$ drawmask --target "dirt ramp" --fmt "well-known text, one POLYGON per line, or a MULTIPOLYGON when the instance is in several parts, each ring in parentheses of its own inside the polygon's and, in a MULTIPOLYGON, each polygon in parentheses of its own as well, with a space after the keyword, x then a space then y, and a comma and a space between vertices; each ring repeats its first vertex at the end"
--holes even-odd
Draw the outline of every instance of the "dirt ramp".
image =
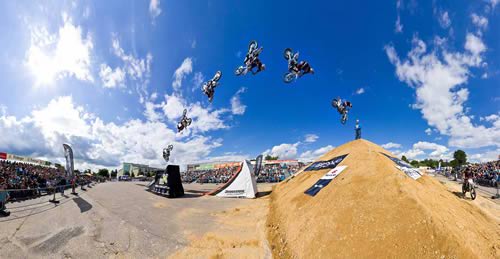
POLYGON ((317 161, 326 161, 338 156, 349 154, 339 165, 348 167, 313 197, 303 193, 331 169, 300 172, 296 177, 276 186, 271 196, 271 208, 268 220, 268 233, 273 253, 276 258, 290 257, 303 258, 400 258, 404 257, 443 258, 500 258, 500 223, 483 213, 473 205, 449 192, 438 181, 425 175, 415 180, 396 168, 395 163, 380 153, 392 154, 375 144, 364 140, 357 140, 343 145, 323 155, 317 161))

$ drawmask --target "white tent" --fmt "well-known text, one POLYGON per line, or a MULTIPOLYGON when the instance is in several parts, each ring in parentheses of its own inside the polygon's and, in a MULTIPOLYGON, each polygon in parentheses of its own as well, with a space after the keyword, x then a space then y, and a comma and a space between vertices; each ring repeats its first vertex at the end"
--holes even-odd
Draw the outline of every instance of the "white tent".
POLYGON ((257 188, 256 177, 254 174, 253 166, 247 160, 243 161, 239 172, 234 175, 228 182, 210 194, 220 197, 247 198, 255 198, 258 191, 257 188))

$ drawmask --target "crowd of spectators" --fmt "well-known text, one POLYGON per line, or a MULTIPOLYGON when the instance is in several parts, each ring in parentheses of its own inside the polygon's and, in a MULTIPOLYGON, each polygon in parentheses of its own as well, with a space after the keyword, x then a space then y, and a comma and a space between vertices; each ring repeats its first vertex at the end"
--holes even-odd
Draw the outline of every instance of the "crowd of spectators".
POLYGON ((465 170, 470 170, 475 177, 477 183, 483 185, 494 187, 498 187, 500 180, 500 160, 489 162, 486 163, 470 164, 466 166, 465 170))
POLYGON ((445 176, 452 177, 456 180, 463 178, 463 175, 466 171, 472 175, 476 183, 486 186, 494 187, 498 187, 500 183, 500 160, 496 160, 498 161, 494 161, 483 163, 472 163, 465 165, 461 167, 453 168, 446 168, 442 171, 445 176))
MULTIPOLYGON (((231 167, 217 168, 212 169, 198 170, 189 170, 181 174, 181 178, 184 183, 191 183, 195 182, 200 183, 216 183, 216 184, 228 182, 234 174, 238 172, 240 166, 235 166, 231 167)), ((260 173, 257 178, 257 182, 278 182, 282 181, 299 170, 302 166, 302 164, 296 164, 292 165, 288 164, 281 164, 277 163, 275 164, 268 164, 264 165, 260 173)))
POLYGON ((219 168, 210 169, 204 170, 196 170, 188 171, 182 174, 182 181, 185 182, 211 183, 216 183, 216 184, 228 182, 232 175, 238 172, 240 166, 238 166, 219 168))
POLYGON ((51 167, 5 160, 0 160, 0 185, 4 189, 12 190, 17 189, 21 191, 13 191, 9 193, 11 199, 18 199, 40 195, 42 190, 43 190, 49 186, 59 185, 60 182, 65 182, 64 173, 64 169, 58 169, 54 167, 51 167))
POLYGON ((283 181, 291 175, 297 172, 303 165, 299 163, 300 164, 287 164, 285 163, 281 164, 277 163, 275 164, 265 164, 257 178, 257 182, 270 182, 270 183, 283 181))

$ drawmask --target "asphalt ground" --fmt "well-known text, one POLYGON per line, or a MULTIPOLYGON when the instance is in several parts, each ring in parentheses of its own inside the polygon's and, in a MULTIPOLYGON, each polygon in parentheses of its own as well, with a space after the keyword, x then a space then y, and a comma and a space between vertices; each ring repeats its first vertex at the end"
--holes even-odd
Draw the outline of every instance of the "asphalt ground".
MULTIPOLYGON (((109 182, 96 185, 86 191, 78 190, 79 196, 74 196, 68 193, 64 196, 56 195, 59 204, 48 203, 51 196, 7 204, 7 208, 12 214, 8 217, 0 218, 0 258, 151 258, 165 258, 189 246, 193 238, 202 236, 206 233, 216 232, 224 223, 217 219, 218 215, 237 208, 252 205, 257 199, 226 199, 209 196, 202 196, 202 194, 218 186, 211 184, 184 184, 186 194, 183 198, 170 199, 145 191, 145 182, 109 182)), ((272 185, 258 184, 264 195, 269 193, 272 185)))

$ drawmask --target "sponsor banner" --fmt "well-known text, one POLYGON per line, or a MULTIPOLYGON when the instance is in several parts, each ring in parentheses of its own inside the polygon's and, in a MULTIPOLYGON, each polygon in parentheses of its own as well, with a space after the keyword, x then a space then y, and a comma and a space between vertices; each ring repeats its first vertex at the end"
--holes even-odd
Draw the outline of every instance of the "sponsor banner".
POLYGON ((12 154, 4 153, 0 153, 0 159, 14 160, 16 161, 35 164, 46 166, 50 166, 51 164, 50 162, 42 160, 29 157, 25 157, 12 154), (6 158, 2 158, 3 155, 6 158))
POLYGON ((315 162, 303 170, 305 171, 313 171, 325 169, 329 169, 334 168, 343 161, 343 159, 349 154, 345 154, 334 158, 330 160, 324 161, 319 161, 315 162))
POLYGON ((259 155, 256 159, 254 171, 254 175, 257 176, 259 175, 262 168, 262 163, 263 155, 259 155))
POLYGON ((298 160, 266 160, 262 162, 267 165, 268 164, 298 164, 298 160))
POLYGON ((347 166, 340 166, 331 170, 322 177, 312 186, 307 190, 304 193, 311 196, 314 196, 321 191, 321 189, 328 185, 331 181, 339 175, 347 166))
POLYGON ((236 167, 240 165, 240 162, 231 162, 229 163, 215 164, 213 167, 217 169, 221 168, 236 167))
POLYGON ((422 174, 415 168, 411 165, 402 160, 390 156, 384 153, 380 153, 382 154, 391 160, 395 163, 397 168, 403 172, 408 176, 415 180, 416 180, 422 176, 422 174))
POLYGON ((0 159, 5 159, 3 160, 7 159, 7 153, 0 152, 0 159))
POLYGON ((66 165, 65 170, 66 168, 66 174, 72 176, 73 178, 74 174, 74 168, 73 153, 72 148, 67 144, 63 144, 64 154, 66 161, 66 165))

